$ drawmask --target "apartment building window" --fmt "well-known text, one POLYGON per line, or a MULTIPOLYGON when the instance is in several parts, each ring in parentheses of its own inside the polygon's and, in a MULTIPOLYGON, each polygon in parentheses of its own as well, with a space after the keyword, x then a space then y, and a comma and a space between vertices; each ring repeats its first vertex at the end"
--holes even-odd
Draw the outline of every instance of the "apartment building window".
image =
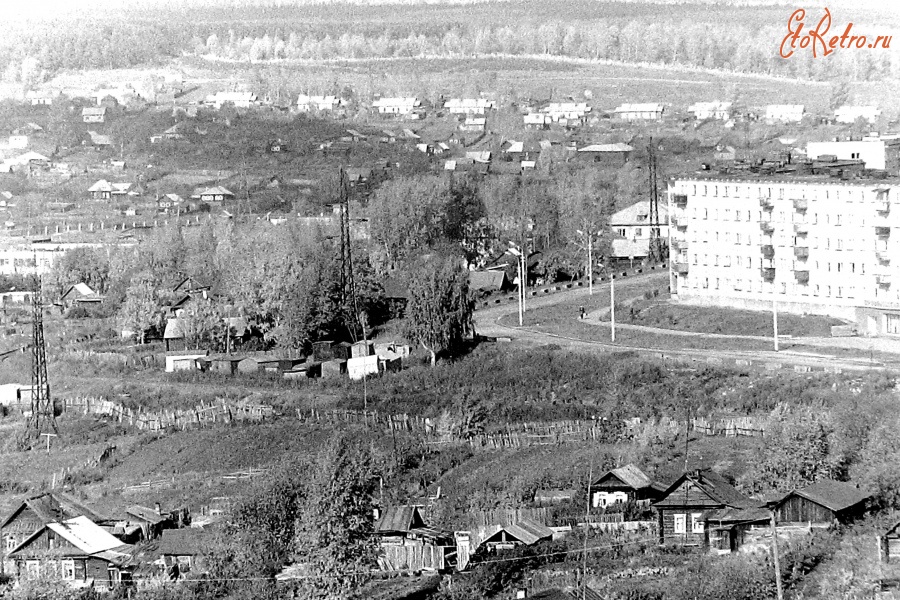
POLYGON ((753 264, 753 260, 752 257, 748 257, 748 263, 747 267, 752 269, 753 264))
POLYGON ((748 223, 751 219, 751 210, 748 209, 746 215, 746 220, 748 223))
POLYGON ((703 195, 706 196, 708 195, 708 186, 704 185, 703 188, 703 195))
POLYGON ((837 238, 835 241, 835 249, 840 251, 840 250, 844 249, 842 247, 842 240, 841 238, 837 238))
POLYGON ((827 286, 827 296, 829 296, 829 298, 832 294, 832 290, 831 286, 827 286))
POLYGON ((703 263, 704 267, 708 265, 708 259, 709 255, 708 254, 704 254, 703 263))
POLYGON ((697 194, 697 186, 695 185, 693 185, 693 195, 696 196, 697 194))
POLYGON ((725 241, 726 243, 730 243, 731 240, 731 236, 730 232, 725 232, 725 241))
POLYGON ((818 284, 814 286, 814 296, 819 296, 820 292, 820 287, 818 284))
POLYGON ((698 256, 699 255, 695 254, 693 256, 693 264, 696 265, 698 264, 698 256))
POLYGON ((693 207, 692 210, 692 217, 693 219, 697 219, 698 217, 698 211, 697 207, 693 207))
POLYGON ((740 233, 736 233, 735 236, 735 243, 739 245, 741 242, 741 235, 740 233))
POLYGON ((736 257, 736 266, 738 266, 738 267, 742 266, 742 255, 741 257, 740 255, 736 257))
MULTIPOLYGON (((724 209, 724 215, 723 219, 725 220, 729 220, 731 216, 731 210, 729 209, 724 209)), ((727 197, 727 192, 726 195, 727 197)))
POLYGON ((811 240, 811 244, 814 249, 818 249, 819 245, 819 241, 818 237, 812 237, 811 240))
POLYGON ((718 220, 719 216, 719 212, 718 209, 714 209, 713 214, 713 218, 714 220, 718 220))
POLYGON ((855 273, 855 263, 850 263, 851 265, 851 273, 855 273))
MULTIPOLYGON (((724 197, 728 197, 729 193, 728 188, 729 190, 728 186, 724 186, 724 194, 723 192, 724 197)), ((727 210, 726 212, 728 212, 727 210)))
POLYGON ((704 208, 703 211, 703 218, 705 221, 708 217, 708 209, 704 208))
POLYGON ((785 216, 785 212, 783 211, 779 211, 778 214, 778 218, 777 222, 781 222, 782 223, 786 221, 785 216))
POLYGON ((841 214, 837 214, 836 217, 836 222, 835 224, 839 226, 842 224, 842 216, 841 214))
POLYGON ((839 263, 836 263, 837 272, 841 273, 842 263, 838 262, 839 263))
POLYGON ((886 333, 895 335, 900 334, 900 315, 894 314, 885 314, 885 331, 886 333))
POLYGON ((742 291, 743 285, 743 280, 739 279, 735 279, 734 287, 735 291, 742 291))
POLYGON ((782 294, 786 294, 787 290, 787 286, 786 282, 781 282, 781 288, 780 293, 782 294))
POLYGON ((828 262, 827 265, 827 272, 831 272, 831 262, 828 262))
POLYGON ((831 241, 830 238, 825 238, 825 249, 830 249, 831 245, 831 241))
POLYGON ((719 255, 715 255, 714 258, 714 265, 712 266, 719 266, 719 255))
POLYGON ((704 278, 703 289, 708 289, 709 285, 709 280, 708 278, 704 278))
POLYGON ((642 232, 641 228, 635 228, 635 237, 639 237, 641 236, 642 232))
POLYGON ((818 223, 818 214, 814 212, 812 215, 812 224, 814 224, 814 225, 818 223))
POLYGON ((837 297, 840 298, 842 297, 842 287, 838 286, 837 289, 837 297))
POLYGON ((714 186, 714 197, 718 197, 718 185, 714 186))
POLYGON ((861 263, 861 268, 860 272, 861 274, 865 274, 865 264, 863 263, 861 263))
POLYGON ((778 192, 778 196, 780 199, 784 197, 784 188, 779 188, 778 192))

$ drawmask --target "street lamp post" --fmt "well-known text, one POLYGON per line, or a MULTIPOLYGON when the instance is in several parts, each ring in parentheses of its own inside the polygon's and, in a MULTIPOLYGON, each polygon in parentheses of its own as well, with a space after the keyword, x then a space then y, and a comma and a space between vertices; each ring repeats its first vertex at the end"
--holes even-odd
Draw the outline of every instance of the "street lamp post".
POLYGON ((519 327, 523 326, 524 318, 524 305, 525 295, 524 286, 526 275, 526 266, 524 253, 519 250, 514 243, 510 241, 510 248, 506 251, 517 258, 518 286, 519 314, 519 327))
POLYGON ((608 271, 610 282, 610 313, 611 335, 611 341, 615 343, 615 287, 614 289, 615 276, 614 269, 611 262, 600 266, 608 269, 608 271))
POLYGON ((778 329, 778 324, 777 320, 778 316, 777 311, 777 297, 774 291, 774 283, 773 286, 773 300, 772 304, 773 314, 773 322, 774 344, 774 351, 777 352, 779 351, 778 329))

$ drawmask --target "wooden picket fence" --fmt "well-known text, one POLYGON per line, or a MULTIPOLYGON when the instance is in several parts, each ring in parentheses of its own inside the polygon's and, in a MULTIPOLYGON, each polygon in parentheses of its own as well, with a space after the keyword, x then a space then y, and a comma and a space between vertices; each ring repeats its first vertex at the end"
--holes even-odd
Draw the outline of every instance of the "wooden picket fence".
POLYGON ((272 406, 242 402, 229 402, 221 398, 218 403, 207 404, 203 403, 191 409, 179 409, 157 412, 146 412, 128 407, 120 403, 101 398, 89 397, 76 397, 64 399, 64 411, 69 412, 79 412, 85 415, 104 416, 119 422, 128 424, 144 431, 159 431, 172 428, 183 430, 192 427, 199 427, 216 423, 229 423, 235 421, 260 421, 274 416, 274 410, 272 406))

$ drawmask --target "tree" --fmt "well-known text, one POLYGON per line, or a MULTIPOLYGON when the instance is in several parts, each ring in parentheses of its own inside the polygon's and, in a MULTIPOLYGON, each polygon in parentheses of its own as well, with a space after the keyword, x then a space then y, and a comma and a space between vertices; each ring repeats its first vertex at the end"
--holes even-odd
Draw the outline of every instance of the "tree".
POLYGON ((210 299, 200 298, 194 298, 183 310, 178 321, 184 336, 186 344, 190 347, 198 350, 202 348, 217 350, 222 346, 225 333, 224 317, 225 313, 224 307, 210 299))
POLYGON ((109 259, 104 251, 92 248, 76 248, 66 252, 54 262, 52 269, 46 280, 54 293, 54 300, 60 297, 69 286, 78 283, 85 283, 98 294, 106 294, 110 271, 109 259))
POLYGON ((138 334, 140 343, 144 345, 146 331, 157 322, 157 315, 156 289, 152 275, 144 272, 134 278, 126 293, 125 301, 120 312, 120 320, 123 328, 133 331, 138 334))
POLYGON ((409 299, 406 311, 405 328, 406 336, 414 343, 418 343, 430 353, 432 366, 436 361, 436 353, 457 349, 465 336, 473 331, 472 316, 474 309, 474 296, 469 292, 468 271, 462 268, 458 258, 430 256, 422 260, 408 275, 409 289, 409 299))
POLYGON ((332 600, 346 599, 367 580, 365 575, 375 564, 376 543, 374 537, 374 495, 378 487, 378 474, 375 470, 372 456, 366 447, 351 441, 349 436, 335 439, 317 458, 315 470, 309 479, 307 497, 300 514, 300 520, 295 531, 295 554, 298 561, 306 565, 310 573, 323 576, 304 581, 300 587, 302 597, 332 600))
POLYGON ((833 111, 849 103, 851 95, 851 85, 846 81, 841 81, 832 85, 829 107, 833 111))
POLYGON ((560 237, 564 243, 562 249, 567 261, 562 261, 561 266, 566 266, 570 275, 580 270, 587 270, 586 258, 589 240, 591 245, 593 261, 608 253, 610 238, 607 224, 614 205, 612 183, 602 179, 595 169, 580 169, 559 176, 551 188, 551 194, 558 206, 560 237))

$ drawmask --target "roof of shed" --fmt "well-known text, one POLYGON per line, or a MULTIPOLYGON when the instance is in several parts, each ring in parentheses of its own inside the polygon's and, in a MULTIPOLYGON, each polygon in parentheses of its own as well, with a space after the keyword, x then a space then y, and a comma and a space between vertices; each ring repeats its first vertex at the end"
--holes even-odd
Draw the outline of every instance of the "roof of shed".
POLYGON ((854 506, 868 499, 871 495, 858 488, 855 484, 825 479, 807 487, 789 492, 778 504, 782 503, 792 495, 798 495, 835 512, 839 512, 854 506))
POLYGON ((392 506, 384 509, 375 526, 376 532, 394 532, 398 531, 407 532, 412 529, 424 527, 424 522, 418 508, 414 506, 392 506))

